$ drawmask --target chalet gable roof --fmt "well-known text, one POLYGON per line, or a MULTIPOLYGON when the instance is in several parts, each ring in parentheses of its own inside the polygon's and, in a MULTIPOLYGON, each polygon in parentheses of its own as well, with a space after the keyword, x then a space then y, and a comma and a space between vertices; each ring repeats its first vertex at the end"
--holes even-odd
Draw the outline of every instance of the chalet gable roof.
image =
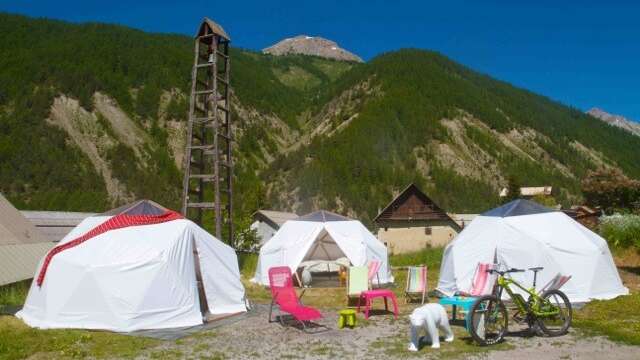
POLYGON ((434 220, 449 221, 453 224, 458 224, 413 183, 408 186, 396 197, 375 217, 374 222, 379 223, 385 221, 407 221, 434 220), (410 200, 414 204, 409 204, 410 200))

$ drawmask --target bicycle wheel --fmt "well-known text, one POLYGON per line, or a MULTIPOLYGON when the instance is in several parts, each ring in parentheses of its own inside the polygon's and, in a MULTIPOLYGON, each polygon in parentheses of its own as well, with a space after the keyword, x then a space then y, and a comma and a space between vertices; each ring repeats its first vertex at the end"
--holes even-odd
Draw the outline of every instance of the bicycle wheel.
POLYGON ((476 300, 472 306, 468 315, 468 329, 473 339, 481 346, 491 345, 501 342, 507 331, 508 323, 508 319, 506 307, 500 299, 493 295, 487 295, 476 300))
POLYGON ((555 289, 544 292, 541 296, 543 300, 540 310, 542 312, 552 312, 557 311, 555 315, 537 316, 537 323, 541 331, 548 336, 560 336, 567 333, 572 321, 572 309, 571 304, 565 294, 559 290, 555 289))

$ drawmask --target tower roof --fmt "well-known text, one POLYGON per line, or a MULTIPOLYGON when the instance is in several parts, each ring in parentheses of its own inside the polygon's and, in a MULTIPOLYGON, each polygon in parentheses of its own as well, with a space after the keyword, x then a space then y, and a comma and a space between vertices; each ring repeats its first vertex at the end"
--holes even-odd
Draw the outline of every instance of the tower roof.
POLYGON ((230 41, 229 37, 223 28, 218 24, 210 19, 205 17, 198 30, 196 37, 204 35, 208 33, 207 28, 211 30, 213 33, 218 35, 226 40, 230 41))

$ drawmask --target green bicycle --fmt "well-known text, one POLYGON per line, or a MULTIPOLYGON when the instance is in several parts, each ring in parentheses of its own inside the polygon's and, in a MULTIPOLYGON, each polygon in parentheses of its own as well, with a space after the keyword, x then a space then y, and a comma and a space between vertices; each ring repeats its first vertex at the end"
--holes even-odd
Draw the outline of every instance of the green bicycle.
POLYGON ((502 271, 498 270, 486 270, 490 273, 499 274, 493 294, 480 297, 472 305, 468 315, 469 331, 474 341, 483 346, 496 344, 502 341, 507 332, 509 319, 506 307, 501 298, 503 290, 507 292, 516 308, 516 313, 512 316, 516 322, 527 324, 530 329, 539 335, 558 336, 566 334, 571 324, 572 318, 572 311, 571 304, 565 294, 557 289, 546 290, 540 294, 535 290, 537 273, 543 267, 537 267, 528 269, 534 272, 534 278, 533 287, 528 289, 509 277, 505 277, 506 274, 526 271, 514 268, 502 271), (526 302, 522 295, 514 292, 510 286, 514 286, 526 292, 529 296, 526 302))

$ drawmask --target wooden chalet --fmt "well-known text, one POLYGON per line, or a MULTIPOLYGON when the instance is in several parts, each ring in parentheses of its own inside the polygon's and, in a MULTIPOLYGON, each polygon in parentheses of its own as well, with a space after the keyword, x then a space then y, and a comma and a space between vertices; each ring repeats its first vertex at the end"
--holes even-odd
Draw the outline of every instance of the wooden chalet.
POLYGON ((389 247, 390 253, 397 254, 418 251, 427 247, 445 246, 461 229, 460 225, 455 221, 414 184, 410 184, 379 213, 374 220, 378 227, 378 238, 389 247))

